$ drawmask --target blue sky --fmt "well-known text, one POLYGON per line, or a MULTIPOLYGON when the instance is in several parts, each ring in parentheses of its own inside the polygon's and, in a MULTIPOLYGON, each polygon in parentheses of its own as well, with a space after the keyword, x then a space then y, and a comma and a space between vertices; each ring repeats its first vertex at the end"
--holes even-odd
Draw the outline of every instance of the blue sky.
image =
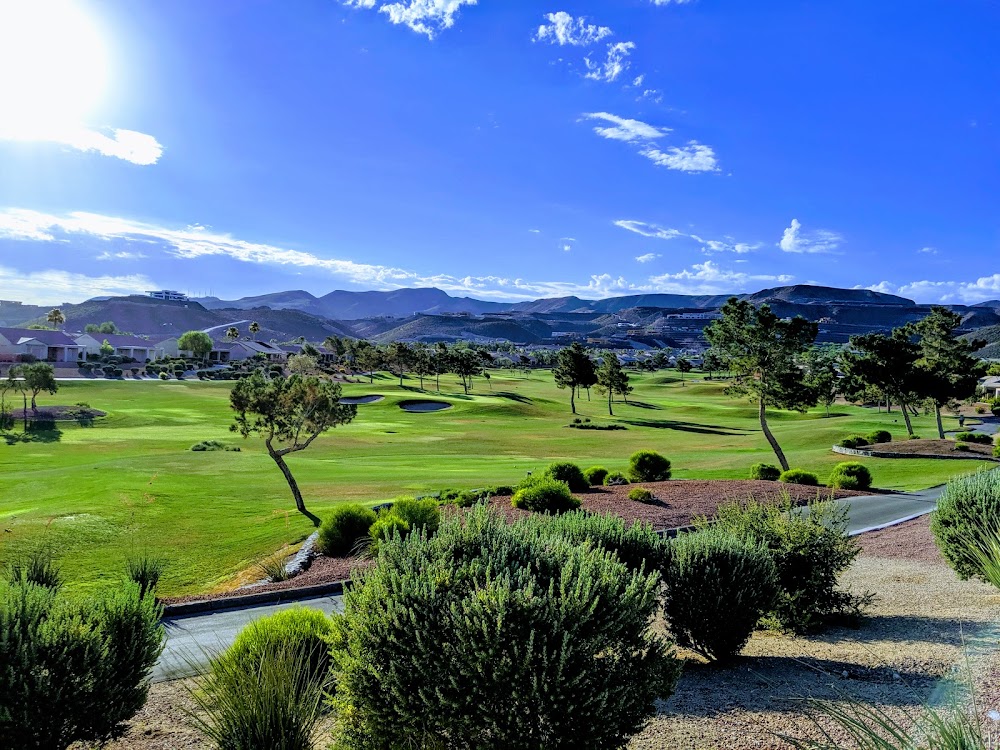
POLYGON ((871 287, 924 301, 973 302, 1000 297, 1000 97, 1000 5, 990 0, 947 0, 906 3, 703 0, 597 0, 547 3, 512 0, 172 0, 167 4, 104 0, 0 0, 0 298, 50 304, 161 287, 230 298, 300 287, 313 292, 431 285, 485 299, 517 299, 574 294, 591 297, 647 292, 728 293, 792 283, 871 287))

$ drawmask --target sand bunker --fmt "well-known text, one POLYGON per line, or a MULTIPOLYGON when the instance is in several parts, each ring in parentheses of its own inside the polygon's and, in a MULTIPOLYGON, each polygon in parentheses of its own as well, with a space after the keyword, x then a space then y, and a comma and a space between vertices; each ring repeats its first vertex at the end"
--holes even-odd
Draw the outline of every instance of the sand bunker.
POLYGON ((399 403, 399 407, 406 411, 419 413, 426 412, 434 412, 452 408, 451 404, 444 402, 428 400, 408 400, 399 403))
POLYGON ((384 399, 384 395, 377 395, 373 394, 369 395, 354 397, 342 397, 338 402, 342 404, 353 405, 361 405, 368 404, 380 401, 384 399))

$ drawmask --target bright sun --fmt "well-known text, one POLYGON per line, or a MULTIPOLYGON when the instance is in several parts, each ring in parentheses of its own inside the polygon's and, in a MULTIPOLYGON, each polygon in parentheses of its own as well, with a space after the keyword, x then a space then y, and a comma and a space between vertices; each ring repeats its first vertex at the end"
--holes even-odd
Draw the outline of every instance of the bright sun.
POLYGON ((98 29, 78 0, 0 0, 0 134, 28 140, 44 139, 57 132, 78 127, 86 121, 102 98, 108 75, 107 49, 98 29))

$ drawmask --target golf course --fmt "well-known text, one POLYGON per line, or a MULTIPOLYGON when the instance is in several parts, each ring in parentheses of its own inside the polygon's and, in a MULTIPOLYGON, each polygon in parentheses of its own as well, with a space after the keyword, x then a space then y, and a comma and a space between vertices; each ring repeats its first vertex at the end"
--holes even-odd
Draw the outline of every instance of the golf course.
MULTIPOLYGON (((295 510, 287 484, 258 439, 244 440, 230 432, 229 382, 61 381, 58 394, 41 398, 39 406, 85 404, 108 415, 89 422, 59 421, 52 430, 13 435, 0 448, 0 564, 30 545, 47 544, 58 556, 70 591, 84 592, 118 577, 123 557, 131 551, 147 551, 169 559, 159 593, 170 596, 201 593, 260 578, 257 561, 302 541, 314 527, 295 510), (196 452, 190 447, 203 441, 217 441, 241 450, 196 452)), ((442 379, 440 394, 429 379, 422 392, 413 378, 402 387, 394 376, 343 385, 344 396, 361 399, 354 422, 332 430, 288 459, 310 510, 321 517, 344 500, 377 503, 397 496, 511 483, 557 459, 623 470, 630 454, 639 449, 656 450, 672 460, 675 479, 741 479, 755 461, 776 462, 757 422, 756 405, 724 395, 724 381, 682 380, 674 371, 630 375, 635 389, 627 404, 616 398, 613 417, 609 417, 606 396, 577 397, 578 426, 620 425, 625 430, 572 429, 568 390, 557 389, 548 370, 522 376, 494 370, 489 381, 478 379, 470 396, 453 377, 442 379), (410 411, 400 405, 431 401, 449 404, 448 409, 410 411)), ((839 404, 827 416, 821 407, 805 413, 769 411, 769 421, 791 464, 824 477, 844 458, 829 448, 844 436, 887 428, 897 440, 906 438, 899 413, 839 404)), ((865 459, 878 489, 915 490, 935 485, 986 464, 975 460, 889 459, 865 459)), ((933 436, 933 415, 914 418, 916 433, 933 436)), ((946 429, 957 429, 957 420, 946 417, 946 429)))

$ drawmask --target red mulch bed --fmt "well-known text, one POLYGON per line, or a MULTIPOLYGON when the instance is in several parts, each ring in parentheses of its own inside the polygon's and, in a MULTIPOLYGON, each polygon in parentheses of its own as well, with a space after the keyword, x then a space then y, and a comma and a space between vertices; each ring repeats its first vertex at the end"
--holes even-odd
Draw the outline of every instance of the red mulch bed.
MULTIPOLYGON (((639 520, 649 523, 657 530, 689 525, 696 517, 714 515, 719 506, 727 502, 744 500, 751 496, 761 502, 778 502, 787 494, 798 504, 804 504, 811 500, 863 496, 873 493, 812 487, 774 482, 747 480, 674 480, 620 486, 593 488, 587 492, 578 494, 582 501, 582 508, 590 512, 617 515, 630 523, 639 520), (627 500, 629 490, 637 486, 649 488, 657 499, 652 503, 643 503, 627 500)), ((371 566, 372 560, 364 558, 332 558, 317 556, 309 569, 295 578, 279 583, 268 583, 221 593, 170 598, 163 599, 165 603, 177 603, 289 589, 349 579, 353 570, 371 566)), ((491 506, 511 520, 530 515, 530 511, 513 508, 510 496, 497 496, 491 500, 491 506)))
POLYGON ((929 439, 916 439, 912 440, 898 441, 861 447, 860 450, 909 454, 915 454, 933 456, 952 456, 966 457, 973 459, 991 458, 993 447, 989 445, 974 443, 967 443, 968 451, 956 451, 958 443, 951 440, 929 439))

